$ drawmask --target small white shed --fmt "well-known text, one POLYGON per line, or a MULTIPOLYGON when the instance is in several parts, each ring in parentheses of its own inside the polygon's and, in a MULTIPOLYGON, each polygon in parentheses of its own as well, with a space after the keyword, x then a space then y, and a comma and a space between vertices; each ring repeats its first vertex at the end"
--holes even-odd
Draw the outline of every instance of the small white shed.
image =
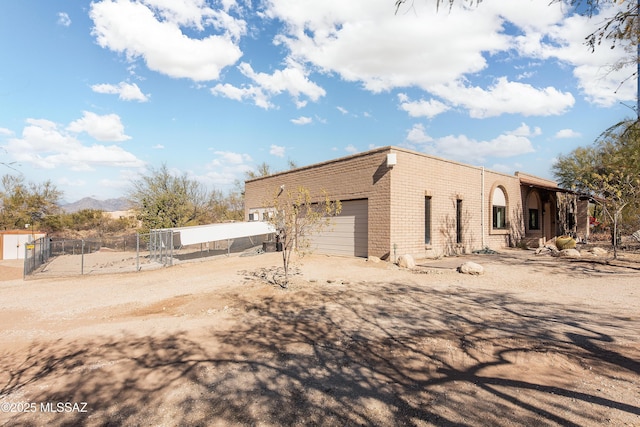
POLYGON ((15 259, 25 259, 25 246, 29 243, 35 240, 46 236, 46 233, 36 232, 29 230, 2 230, 0 233, 0 260, 15 259))

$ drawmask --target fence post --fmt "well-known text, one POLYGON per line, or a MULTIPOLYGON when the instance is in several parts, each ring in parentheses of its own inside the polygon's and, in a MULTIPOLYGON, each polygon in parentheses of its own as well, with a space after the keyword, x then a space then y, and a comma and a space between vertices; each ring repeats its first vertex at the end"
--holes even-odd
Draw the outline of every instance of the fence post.
POLYGON ((32 252, 33 258, 33 266, 32 271, 35 271, 36 267, 36 242, 34 239, 31 243, 33 246, 32 252))
POLYGON ((139 233, 136 233, 136 271, 140 271, 140 266, 139 268, 140 263, 139 258, 140 254, 139 253, 139 233))
POLYGON ((28 256, 28 251, 25 244, 25 256, 23 266, 23 280, 25 279, 28 273, 27 272, 28 268, 29 270, 28 264, 29 264, 27 256, 28 256))
POLYGON ((82 242, 81 249, 81 275, 85 274, 84 273, 84 239, 80 242, 82 242))
POLYGON ((172 266, 173 264, 173 245, 174 247, 173 240, 173 230, 170 230, 170 261, 169 265, 172 266))

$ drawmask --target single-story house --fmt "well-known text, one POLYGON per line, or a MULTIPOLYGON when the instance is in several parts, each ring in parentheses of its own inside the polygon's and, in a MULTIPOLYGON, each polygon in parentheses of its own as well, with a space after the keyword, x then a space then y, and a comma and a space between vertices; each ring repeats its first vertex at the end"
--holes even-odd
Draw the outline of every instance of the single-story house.
POLYGON ((342 210, 331 227, 313 238, 312 244, 318 252, 364 257, 373 256, 392 261, 404 253, 421 258, 469 252, 487 247, 495 249, 524 243, 535 247, 560 234, 588 233, 588 220, 586 202, 580 201, 576 195, 559 188, 555 182, 519 172, 513 176, 401 148, 390 146, 245 181, 245 221, 263 220, 269 209, 270 201, 282 186, 289 189, 305 186, 319 201, 323 190, 332 198, 342 201, 342 210))
POLYGON ((29 230, 0 230, 0 260, 19 259, 24 259, 28 244, 37 239, 45 237, 47 233, 36 232, 29 230))

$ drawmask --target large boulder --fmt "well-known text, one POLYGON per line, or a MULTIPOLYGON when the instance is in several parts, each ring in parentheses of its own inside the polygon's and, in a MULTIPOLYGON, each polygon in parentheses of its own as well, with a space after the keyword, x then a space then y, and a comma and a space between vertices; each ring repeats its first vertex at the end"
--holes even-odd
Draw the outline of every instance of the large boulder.
POLYGON ((484 267, 479 264, 472 262, 469 261, 464 263, 458 267, 457 271, 464 274, 477 275, 482 275, 484 272, 484 267))
POLYGON ((536 249, 535 252, 536 255, 546 255, 557 256, 559 251, 558 250, 555 246, 556 245, 546 245, 544 246, 536 249))
POLYGON ((581 258, 581 255, 579 251, 575 249, 564 249, 559 252, 559 256, 563 258, 567 258, 574 259, 581 258))
POLYGON ((403 255, 401 255, 398 259, 397 263, 399 267, 403 268, 407 268, 411 269, 416 267, 416 264, 414 259, 411 255, 407 254, 403 255))
POLYGON ((598 247, 595 247, 589 250, 594 256, 606 256, 608 253, 608 251, 602 248, 598 247))

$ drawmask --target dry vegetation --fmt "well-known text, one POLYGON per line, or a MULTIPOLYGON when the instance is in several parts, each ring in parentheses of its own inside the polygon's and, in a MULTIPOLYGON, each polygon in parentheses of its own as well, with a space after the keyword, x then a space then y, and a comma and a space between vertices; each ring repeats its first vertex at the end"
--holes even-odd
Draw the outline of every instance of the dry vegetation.
MULTIPOLYGON (((615 263, 599 259, 568 260, 534 255, 532 251, 506 250, 496 255, 480 255, 421 262, 415 270, 403 270, 389 264, 315 255, 304 259, 287 291, 264 280, 280 262, 280 253, 224 258, 150 271, 65 278, 0 280, 0 405, 10 402, 34 402, 38 410, 32 413, 0 413, 0 425, 50 426, 75 425, 327 425, 504 425, 632 426, 640 424, 640 256, 627 253, 615 263), (87 403, 86 413, 42 413, 41 402, 87 403), (468 259, 484 265, 486 274, 472 277, 454 272, 456 267, 468 259)), ((5 264, 0 273, 4 279, 18 266, 5 264)))

